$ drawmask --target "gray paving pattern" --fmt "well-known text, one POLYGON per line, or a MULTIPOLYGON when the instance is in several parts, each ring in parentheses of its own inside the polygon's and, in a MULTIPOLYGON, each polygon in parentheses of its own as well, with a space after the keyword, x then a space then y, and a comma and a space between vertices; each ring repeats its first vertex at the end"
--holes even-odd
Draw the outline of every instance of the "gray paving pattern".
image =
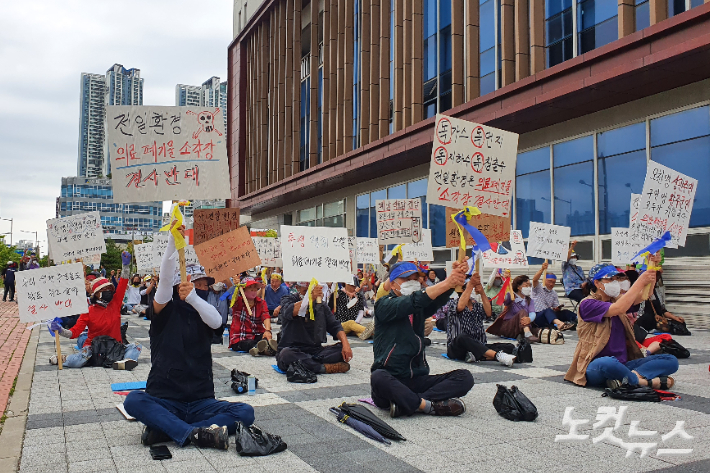
MULTIPOLYGON (((126 421, 115 406, 125 398, 110 391, 111 383, 146 380, 150 367, 148 322, 133 316, 123 316, 129 323, 128 337, 145 345, 138 367, 130 372, 93 368, 56 370, 47 360, 54 352, 54 342, 45 329, 40 335, 20 468, 21 473, 44 472, 232 472, 244 467, 257 471, 322 472, 401 472, 528 471, 573 470, 578 473, 608 471, 679 471, 710 472, 710 376, 708 372, 710 332, 695 331, 692 337, 678 337, 679 341, 692 351, 691 359, 681 361, 675 390, 683 399, 665 403, 625 403, 602 397, 600 389, 580 388, 562 380, 576 345, 576 333, 566 335, 567 342, 563 346, 534 345, 534 362, 508 368, 492 361, 471 365, 442 358, 446 334, 434 332, 426 355, 433 374, 466 367, 471 371, 477 384, 465 398, 467 412, 459 418, 441 418, 417 415, 411 418, 389 419, 387 411, 371 408, 408 439, 385 446, 365 438, 335 420, 327 408, 369 396, 369 369, 372 362, 372 345, 351 337, 354 356, 349 374, 321 375, 317 383, 310 385, 291 384, 271 367, 275 360, 230 352, 220 345, 212 346, 216 397, 253 404, 257 425, 284 438, 289 448, 284 453, 262 458, 238 457, 233 442, 228 452, 169 445, 173 459, 153 462, 146 447, 140 445, 141 423, 126 421), (693 449, 689 455, 657 455, 656 449, 642 458, 638 449, 626 459, 626 450, 608 440, 595 441, 614 420, 594 429, 599 407, 627 407, 626 415, 612 434, 626 442, 656 442, 658 448, 693 449), (534 423, 513 423, 498 416, 491 403, 498 383, 517 386, 537 405, 540 415, 534 423), (229 374, 234 367, 258 376, 260 388, 254 396, 236 396, 230 387, 229 374), (583 441, 554 442, 556 436, 570 433, 563 423, 565 407, 574 407, 573 419, 590 419, 577 433, 590 435, 583 441), (690 440, 675 437, 663 443, 661 435, 673 429, 677 421, 682 421, 690 440), (632 421, 639 421, 638 428, 658 432, 652 437, 629 437, 632 421)), ((62 353, 72 353, 71 341, 62 339, 62 353)))

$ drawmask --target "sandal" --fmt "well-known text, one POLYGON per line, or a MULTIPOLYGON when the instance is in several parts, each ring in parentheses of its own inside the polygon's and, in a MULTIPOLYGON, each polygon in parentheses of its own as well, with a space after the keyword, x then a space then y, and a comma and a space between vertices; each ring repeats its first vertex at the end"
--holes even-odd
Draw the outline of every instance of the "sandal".
POLYGON ((559 329, 558 327, 558 331, 564 331, 572 329, 574 326, 574 324, 569 322, 565 322, 559 329))
POLYGON ((661 376, 657 378, 660 382, 660 386, 659 389, 666 390, 673 388, 675 384, 675 379, 670 376, 661 376), (668 382, 670 379, 671 383, 669 387, 668 382))

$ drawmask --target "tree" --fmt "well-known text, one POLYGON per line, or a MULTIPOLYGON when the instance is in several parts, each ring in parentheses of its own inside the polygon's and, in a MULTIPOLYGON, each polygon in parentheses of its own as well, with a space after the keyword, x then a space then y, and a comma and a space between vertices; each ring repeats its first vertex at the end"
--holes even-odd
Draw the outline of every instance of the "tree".
POLYGON ((106 252, 102 255, 101 259, 101 263, 109 272, 113 269, 120 273, 122 263, 121 260, 121 249, 117 245, 113 239, 109 238, 105 240, 106 252))

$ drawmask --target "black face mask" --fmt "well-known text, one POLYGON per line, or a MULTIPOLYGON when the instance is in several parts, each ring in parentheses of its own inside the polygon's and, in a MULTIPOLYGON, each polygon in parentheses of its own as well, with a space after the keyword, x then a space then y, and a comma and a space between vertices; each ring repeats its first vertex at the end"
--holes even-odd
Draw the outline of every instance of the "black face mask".
POLYGON ((209 290, 204 290, 195 288, 195 290, 198 296, 204 300, 207 301, 209 293, 209 290))
POLYGON ((105 291, 100 293, 100 300, 108 304, 112 300, 114 293, 109 291, 105 291))

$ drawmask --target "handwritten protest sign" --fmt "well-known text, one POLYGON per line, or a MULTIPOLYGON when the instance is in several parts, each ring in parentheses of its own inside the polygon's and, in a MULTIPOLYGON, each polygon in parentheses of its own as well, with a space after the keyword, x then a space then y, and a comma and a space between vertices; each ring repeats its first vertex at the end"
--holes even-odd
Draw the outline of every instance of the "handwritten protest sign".
POLYGON ((351 272, 355 272, 358 264, 357 255, 357 237, 348 237, 348 246, 351 268, 351 272))
POLYGON ((430 262, 434 260, 431 236, 431 230, 427 229, 422 229, 422 238, 420 242, 406 244, 402 247, 403 261, 409 261, 430 262))
POLYGON ((138 245, 134 245, 134 249, 136 261, 137 269, 140 272, 152 272, 156 267, 154 263, 153 252, 153 242, 138 245))
POLYGON ((527 250, 528 256, 549 259, 555 261, 565 261, 569 247, 569 242, 571 230, 570 227, 559 226, 550 224, 535 222, 530 222, 529 236, 527 250))
POLYGON ((460 209, 468 205, 478 207, 483 213, 507 217, 512 213, 510 203, 514 184, 517 155, 518 135, 507 131, 443 115, 437 114, 428 182, 427 202, 460 209))
POLYGON ((197 255, 193 245, 187 245, 185 248, 185 257, 186 265, 197 264, 201 264, 198 255, 197 255))
POLYGON ((422 218, 421 199, 416 198, 414 199, 389 199, 376 201, 376 214, 377 234, 379 242, 382 245, 418 242, 421 240, 422 218))
POLYGON ((153 267, 159 269, 161 265, 162 261, 163 255, 167 249, 168 241, 169 236, 167 232, 162 232, 154 234, 154 239, 152 244, 153 254, 153 267))
POLYGON ((193 218, 194 244, 196 245, 239 228, 240 216, 240 210, 237 208, 228 208, 224 209, 198 209, 194 211, 193 218))
POLYGON ((99 266, 101 261, 101 254, 96 254, 94 255, 86 256, 82 258, 81 259, 82 264, 93 267, 96 270, 99 266))
MULTIPOLYGON (((511 220, 510 216, 504 217, 494 215, 480 214, 469 219, 470 224, 479 230, 489 241, 507 241, 510 235, 511 220)), ((446 208, 446 212, 445 216, 446 222, 446 248, 456 248, 460 246, 460 236, 456 225, 449 217, 462 209, 446 208)), ((475 243, 473 239, 468 233, 464 231, 466 238, 466 246, 473 246, 475 243)))
POLYGON ((120 106, 109 106, 106 113, 108 150, 112 171, 113 201, 118 203, 173 200, 188 197, 192 199, 230 199, 229 171, 226 153, 226 135, 223 126, 223 109, 210 107, 120 106))
POLYGON ((57 317, 64 317, 88 312, 88 305, 85 290, 83 266, 79 263, 73 263, 27 271, 22 271, 15 273, 20 321, 24 323, 45 320, 57 317))
POLYGON ((352 280, 352 274, 350 270, 350 262, 347 229, 343 228, 292 226, 282 225, 280 232, 284 279, 288 281, 310 281, 313 277, 322 282, 347 282, 352 280))
POLYGON ((260 258, 247 228, 244 226, 213 239, 194 246, 195 251, 205 269, 206 274, 218 281, 223 281, 261 264, 260 258))
POLYGON ((57 261, 73 260, 107 252, 106 250, 99 211, 95 211, 62 218, 51 219, 47 220, 47 233, 49 249, 53 259, 57 261))
POLYGON ((612 239, 612 256, 611 260, 613 265, 622 267, 627 264, 631 264, 631 260, 643 246, 640 242, 633 242, 632 235, 630 228, 616 227, 611 227, 612 239))
POLYGON ((266 237, 252 237, 252 240, 261 260, 261 265, 269 267, 280 267, 282 264, 280 256, 280 241, 278 238, 266 237))
POLYGON ((636 194, 632 193, 631 196, 630 206, 629 223, 629 229, 630 237, 633 242, 641 243, 639 232, 639 223, 638 219, 640 206, 641 194, 636 194))
POLYGON ((642 242, 647 243, 660 236, 666 231, 670 231, 672 239, 667 246, 673 248, 684 246, 695 196, 698 184, 697 180, 653 161, 649 161, 639 208, 638 227, 638 237, 642 242))
POLYGON ((378 240, 375 238, 371 238, 357 237, 357 261, 361 264, 380 264, 380 256, 378 240))
POLYGON ((508 241, 500 243, 496 242, 491 242, 491 249, 482 254, 483 266, 486 268, 528 268, 528 263, 522 233, 520 230, 510 230, 508 241))

